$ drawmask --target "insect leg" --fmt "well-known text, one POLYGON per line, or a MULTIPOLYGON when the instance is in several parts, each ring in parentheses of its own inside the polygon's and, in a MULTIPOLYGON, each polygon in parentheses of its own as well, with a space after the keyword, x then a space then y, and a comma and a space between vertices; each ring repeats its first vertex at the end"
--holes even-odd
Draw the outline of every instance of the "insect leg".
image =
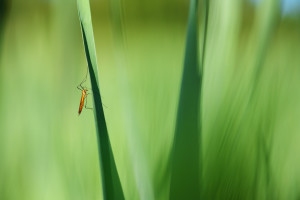
POLYGON ((88 94, 91 94, 89 93, 87 94, 85 100, 86 98, 85 108, 88 109, 92 109, 94 108, 87 107, 87 98, 88 94))
POLYGON ((82 91, 83 90, 87 87, 83 87, 82 85, 85 81, 86 83, 88 72, 88 66, 87 69, 86 75, 82 82, 77 86, 78 89, 82 91))
POLYGON ((83 90, 82 86, 78 85, 77 88, 78 90, 82 91, 83 90))
MULTIPOLYGON (((108 108, 103 102, 102 103, 103 107, 108 108)), ((91 94, 93 93, 87 93, 87 95, 91 94)))

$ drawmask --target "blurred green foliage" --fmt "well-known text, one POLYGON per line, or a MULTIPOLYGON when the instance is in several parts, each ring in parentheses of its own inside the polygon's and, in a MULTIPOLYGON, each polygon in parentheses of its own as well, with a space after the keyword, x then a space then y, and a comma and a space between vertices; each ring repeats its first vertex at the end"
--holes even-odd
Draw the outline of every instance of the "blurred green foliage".
MULTIPOLYGON (((262 4, 255 8, 245 1, 218 0, 210 5, 203 83, 202 121, 203 127, 203 199, 300 199, 300 173, 300 56, 300 20, 296 17, 281 17, 280 12, 265 12, 269 4, 262 4), (259 82, 256 76, 259 65, 259 82)), ((33 200, 44 199, 102 199, 98 161, 96 131, 92 112, 84 109, 79 118, 77 113, 81 94, 76 88, 85 76, 86 62, 75 1, 43 1, 31 0, 27 2, 12 0, 6 15, 4 26, 0 27, 0 86, 2 93, 0 100, 0 200, 27 199, 33 200)), ((170 175, 169 156, 174 134, 184 55, 188 12, 188 1, 121 1, 121 16, 122 34, 115 33, 112 5, 107 1, 92 0, 91 7, 99 69, 100 90, 105 107, 104 111, 119 174, 126 199, 165 199, 169 198, 170 175)), ((200 27, 199 35, 200 41, 202 32, 200 27)))

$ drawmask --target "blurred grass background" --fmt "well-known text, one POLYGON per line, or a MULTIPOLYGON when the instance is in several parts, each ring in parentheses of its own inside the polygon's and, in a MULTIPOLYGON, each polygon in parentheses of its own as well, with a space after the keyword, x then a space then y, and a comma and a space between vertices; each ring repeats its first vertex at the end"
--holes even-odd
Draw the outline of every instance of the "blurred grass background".
MULTIPOLYGON (((300 199, 300 56, 300 23, 299 12, 281 14, 281 3, 274 14, 268 16, 264 4, 253 4, 247 1, 219 0, 211 4, 210 9, 203 82, 203 188, 204 199, 300 199)), ((32 0, 24 2, 19 0, 5 1, 1 0, 0 41, 0 88, 2 92, 0 100, 0 199, 101 199, 101 192, 95 128, 92 111, 86 110, 78 117, 78 109, 81 93, 75 88, 85 76, 86 62, 75 1, 46 1, 32 0)), ((114 23, 115 14, 109 1, 91 0, 93 26, 98 58, 100 87, 105 109, 106 119, 116 162, 126 199, 167 199, 169 194, 170 171, 169 154, 173 139, 184 54, 189 2, 180 0, 152 1, 120 1, 122 30, 117 30, 114 23), (121 80, 125 73, 127 80, 121 80)))

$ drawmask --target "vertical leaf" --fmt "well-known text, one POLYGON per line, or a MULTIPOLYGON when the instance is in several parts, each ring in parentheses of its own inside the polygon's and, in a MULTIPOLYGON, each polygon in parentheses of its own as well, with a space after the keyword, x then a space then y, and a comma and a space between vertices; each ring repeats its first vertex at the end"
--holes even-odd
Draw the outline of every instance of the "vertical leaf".
POLYGON ((133 172, 132 179, 136 184, 127 184, 124 187, 128 193, 135 186, 138 193, 138 199, 145 199, 149 200, 154 199, 154 194, 153 183, 151 179, 151 172, 150 168, 151 163, 147 158, 145 149, 141 141, 141 132, 139 120, 139 116, 136 114, 137 108, 133 101, 134 93, 130 85, 130 79, 129 75, 133 72, 128 68, 127 47, 126 23, 124 2, 121 0, 110 1, 111 20, 114 43, 114 51, 116 63, 118 84, 120 87, 120 96, 118 97, 121 103, 121 107, 119 110, 119 114, 120 118, 126 119, 126 124, 123 128, 128 146, 129 153, 129 157, 128 161, 130 161, 133 172))
MULTIPOLYGON (((185 57, 183 73, 177 117, 172 156, 173 157, 172 164, 172 170, 170 192, 170 199, 200 199, 200 161, 201 157, 200 153, 201 147, 201 115, 199 107, 201 96, 202 73, 199 72, 198 43, 198 0, 191 0, 188 22, 185 57)), ((206 36, 208 9, 208 2, 205 0, 204 38, 202 51, 201 72, 203 67, 204 51, 206 36)))
MULTIPOLYGON (((257 110, 262 103, 264 99, 261 98, 260 91, 265 80, 263 73, 265 69, 265 62, 268 55, 268 50, 270 47, 275 32, 278 25, 280 14, 280 0, 266 0, 261 3, 259 9, 258 16, 256 20, 257 32, 254 36, 256 41, 258 40, 254 59, 251 63, 253 67, 252 80, 252 87, 250 91, 248 110, 257 110)), ((272 199, 272 193, 270 190, 271 168, 270 160, 272 153, 273 134, 271 121, 274 120, 274 115, 270 115, 268 112, 272 111, 272 104, 275 98, 269 98, 267 103, 269 111, 265 105, 260 109, 261 111, 253 114, 253 119, 261 119, 258 124, 256 132, 256 141, 257 145, 256 152, 256 164, 253 185, 253 198, 258 198, 261 188, 258 184, 262 176, 260 175, 264 169, 265 173, 266 191, 265 191, 267 199, 272 199)))
POLYGON ((95 46, 91 18, 90 8, 89 1, 81 0, 77 0, 77 4, 81 26, 85 50, 89 71, 92 89, 94 101, 94 112, 96 127, 98 143, 99 156, 100 168, 102 180, 103 194, 104 199, 124 199, 124 196, 121 185, 113 155, 110 142, 104 115, 101 97, 99 87, 97 63, 95 46))

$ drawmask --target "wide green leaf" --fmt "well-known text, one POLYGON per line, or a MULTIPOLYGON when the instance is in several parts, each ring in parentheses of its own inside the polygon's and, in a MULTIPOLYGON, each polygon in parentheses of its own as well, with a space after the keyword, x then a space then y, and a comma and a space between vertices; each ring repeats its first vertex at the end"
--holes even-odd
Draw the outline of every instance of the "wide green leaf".
POLYGON ((206 36, 208 9, 208 2, 205 0, 204 23, 204 35, 202 45, 201 60, 199 60, 198 45, 198 0, 191 0, 188 22, 185 57, 179 102, 178 109, 172 156, 172 170, 170 192, 170 199, 199 199, 201 195, 200 188, 201 190, 201 164, 201 113, 199 108, 201 99, 202 72, 203 66, 204 52, 206 36), (199 64, 201 69, 199 72, 199 64))

